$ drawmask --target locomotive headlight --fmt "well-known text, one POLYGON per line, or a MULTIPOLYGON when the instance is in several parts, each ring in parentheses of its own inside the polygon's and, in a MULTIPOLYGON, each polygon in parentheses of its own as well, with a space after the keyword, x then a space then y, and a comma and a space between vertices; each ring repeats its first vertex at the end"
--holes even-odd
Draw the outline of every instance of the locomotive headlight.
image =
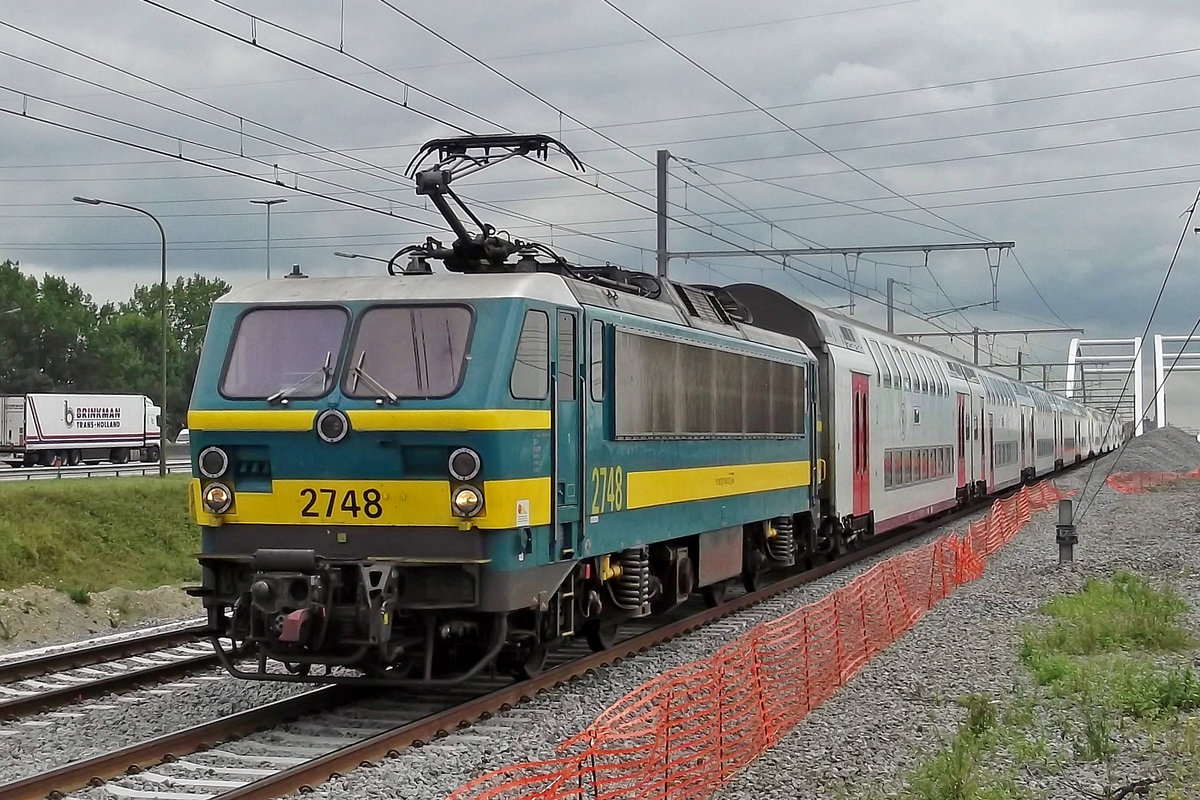
POLYGON ((483 497, 479 489, 471 486, 463 486, 455 490, 452 499, 452 504, 455 512, 462 516, 473 516, 481 510, 483 503, 483 497))
POLYGON ((225 474, 229 466, 229 458, 226 452, 220 448, 214 446, 202 449, 197 461, 199 471, 204 477, 212 479, 218 478, 225 474))
POLYGON ((206 487, 202 494, 203 505, 212 513, 219 514, 225 513, 231 506, 233 501, 233 494, 231 489, 222 483, 214 483, 206 487))
POLYGON ((481 461, 479 455, 470 448, 460 447, 452 452, 448 461, 449 474, 458 481, 469 481, 473 479, 479 474, 481 467, 481 461))

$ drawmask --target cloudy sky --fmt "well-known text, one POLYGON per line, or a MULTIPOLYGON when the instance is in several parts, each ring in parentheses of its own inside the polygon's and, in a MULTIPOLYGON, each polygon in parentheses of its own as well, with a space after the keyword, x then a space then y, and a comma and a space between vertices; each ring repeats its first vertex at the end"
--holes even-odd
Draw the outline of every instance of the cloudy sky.
MULTIPOLYGON (((77 194, 135 205, 159 216, 167 232, 170 274, 216 274, 239 286, 265 277, 265 208, 249 201, 282 197, 271 216, 272 265, 276 277, 296 263, 311 275, 379 274, 381 263, 334 257, 337 250, 381 258, 428 236, 452 238, 402 173, 422 141, 468 132, 543 132, 559 137, 586 163, 586 172, 569 177, 566 158, 551 157, 558 173, 516 160, 463 180, 458 190, 487 222, 586 263, 613 263, 654 271, 655 151, 670 150, 671 251, 878 246, 1014 241, 1016 249, 999 259, 997 305, 940 313, 991 301, 995 250, 820 257, 682 259, 671 262, 672 277, 699 282, 760 281, 831 308, 855 300, 854 315, 879 323, 887 278, 896 279, 899 331, 1083 327, 1090 339, 1141 335, 1168 269, 1175 263, 1149 332, 1186 335, 1198 319, 1200 220, 1188 217, 1199 188, 1200 17, 1182 2, 907 0, 814 0, 810 2, 462 2, 458 0, 106 0, 8 0, 0 14, 0 254, 34 274, 61 273, 101 300, 127 298, 134 284, 157 281, 159 239, 150 220, 122 209, 72 203, 77 194)), ((1071 334, 983 337, 984 362, 1063 362, 1071 334)), ((1183 375, 1168 394, 1175 423, 1200 426, 1183 375)), ((970 357, 969 339, 926 339, 970 357)))

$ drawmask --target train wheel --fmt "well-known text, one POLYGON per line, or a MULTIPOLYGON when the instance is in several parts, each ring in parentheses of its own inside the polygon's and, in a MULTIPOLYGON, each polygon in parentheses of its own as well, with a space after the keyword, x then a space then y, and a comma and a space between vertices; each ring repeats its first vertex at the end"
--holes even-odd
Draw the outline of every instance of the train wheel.
POLYGON ((620 625, 619 621, 589 620, 584 627, 585 638, 590 648, 595 652, 600 652, 611 648, 615 642, 620 625))
POLYGON ((722 604, 726 597, 728 584, 725 580, 720 582, 703 588, 702 593, 706 606, 710 608, 714 608, 722 604))
POLYGON ((522 648, 522 658, 511 669, 512 676, 518 680, 525 680, 537 677, 544 671, 548 655, 548 648, 541 642, 529 648, 522 648))

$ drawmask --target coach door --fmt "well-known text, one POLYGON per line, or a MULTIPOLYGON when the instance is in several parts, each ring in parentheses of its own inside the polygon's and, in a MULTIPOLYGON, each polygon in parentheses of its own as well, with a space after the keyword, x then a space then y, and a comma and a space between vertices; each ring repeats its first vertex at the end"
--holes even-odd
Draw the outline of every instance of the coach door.
POLYGON ((552 559, 572 558, 580 528, 580 454, 582 416, 580 412, 578 324, 577 314, 560 310, 557 314, 554 415, 554 463, 555 511, 550 554, 552 559))
POLYGON ((957 396, 957 458, 958 486, 964 486, 967 482, 966 456, 969 436, 968 435, 969 425, 967 403, 967 395, 960 393, 957 396))
POLYGON ((857 373, 851 373, 852 380, 853 414, 852 428, 853 466, 853 506, 852 513, 856 516, 866 515, 870 510, 869 415, 869 376, 857 373))
POLYGON ((989 412, 987 416, 988 422, 987 432, 986 465, 986 473, 989 490, 993 487, 995 482, 994 475, 994 461, 995 457, 994 434, 994 414, 989 412))
POLYGON ((1019 412, 1021 422, 1020 445, 1020 467, 1022 480, 1024 479, 1024 475, 1027 463, 1026 419, 1023 407, 1019 412))

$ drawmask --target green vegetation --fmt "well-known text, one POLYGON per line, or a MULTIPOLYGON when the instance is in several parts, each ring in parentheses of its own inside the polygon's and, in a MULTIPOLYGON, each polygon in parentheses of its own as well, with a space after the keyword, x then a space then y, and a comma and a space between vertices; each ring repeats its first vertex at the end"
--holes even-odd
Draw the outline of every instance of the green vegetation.
POLYGON ((1019 657, 1030 673, 1024 681, 1018 680, 1003 702, 972 694, 959 699, 967 714, 951 739, 936 753, 908 773, 901 797, 913 800, 978 800, 1044 796, 1028 788, 1030 775, 1061 776, 1054 781, 1063 786, 1078 786, 1065 777, 1073 764, 1094 763, 1109 780, 1102 794, 1083 794, 1099 798, 1121 797, 1138 788, 1160 783, 1166 798, 1198 798, 1200 793, 1200 681, 1194 669, 1196 639, 1181 624, 1189 607, 1173 589, 1155 587, 1141 577, 1122 572, 1107 580, 1089 580, 1080 592, 1055 598, 1041 607, 1050 623, 1028 629, 1021 636, 1019 657), (1121 773, 1118 763, 1156 764, 1149 777, 1121 773))
POLYGON ((983 760, 996 743, 998 717, 997 702, 983 695, 971 694, 959 698, 958 703, 967 710, 966 718, 947 747, 928 761, 915 767, 907 777, 907 786, 900 796, 914 800, 1003 800, 1016 796, 1016 784, 1009 778, 992 774, 982 767, 983 760))
POLYGON ((87 592, 118 586, 134 589, 196 581, 200 575, 193 555, 199 550, 198 530, 187 517, 186 476, 169 476, 165 478, 112 478, 0 483, 0 588, 11 588, 32 582, 66 590, 75 602, 87 603, 87 592))
POLYGON ((1186 651, 1194 645, 1193 637, 1179 625, 1187 606, 1172 589, 1156 589, 1142 579, 1124 572, 1107 581, 1089 580, 1080 593, 1055 598, 1040 609, 1054 620, 1047 628, 1026 631, 1022 638, 1021 657, 1038 683, 1047 686, 1056 697, 1077 697, 1082 708, 1125 713, 1141 718, 1200 708, 1200 680, 1187 663, 1163 667, 1152 655, 1186 651))
MULTIPOLYGON (((0 395, 50 391, 140 393, 161 404, 162 299, 159 285, 136 286, 128 302, 96 304, 88 294, 60 276, 46 275, 40 279, 25 273, 13 261, 0 261, 0 348, 0 395)), ((206 326, 214 300, 231 290, 225 281, 196 274, 187 278, 179 277, 167 287, 168 330, 167 357, 168 378, 167 429, 170 439, 184 426, 206 326)))

